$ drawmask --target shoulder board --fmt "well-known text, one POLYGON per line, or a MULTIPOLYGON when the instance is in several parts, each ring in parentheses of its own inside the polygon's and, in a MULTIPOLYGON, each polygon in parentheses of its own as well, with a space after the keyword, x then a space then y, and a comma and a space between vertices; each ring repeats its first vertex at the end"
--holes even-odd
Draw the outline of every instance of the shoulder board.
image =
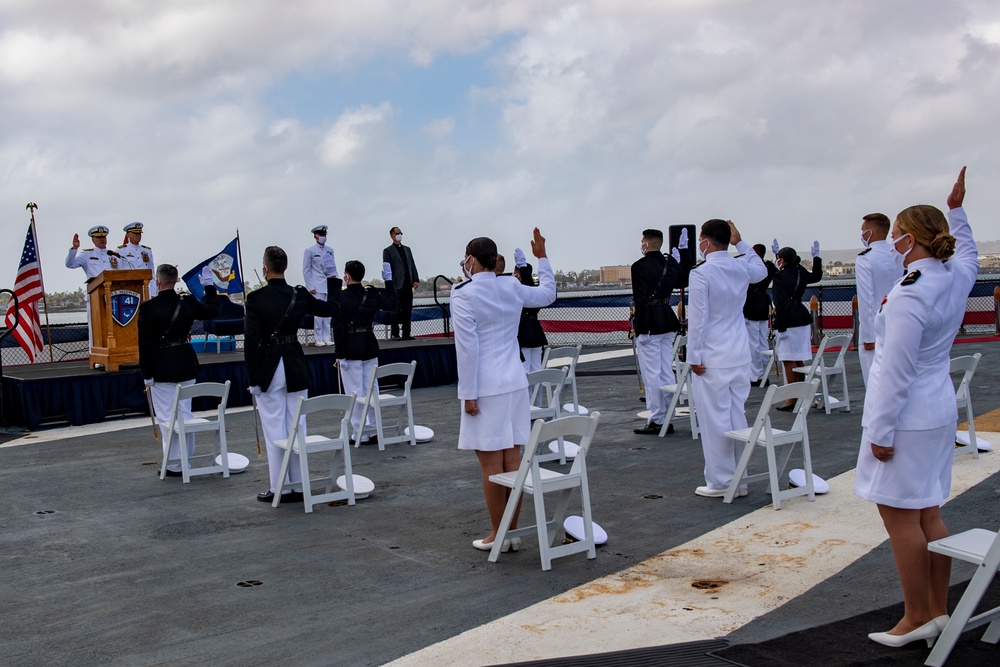
POLYGON ((308 292, 308 290, 305 286, 301 285, 297 285, 293 288, 296 290, 303 290, 307 292, 308 292))
POLYGON ((460 289, 473 281, 469 280, 465 280, 454 287, 455 290, 460 289))
POLYGON ((83 248, 82 247, 81 252, 89 252, 94 250, 94 248, 83 248))
POLYGON ((691 267, 691 270, 694 270, 705 264, 705 260, 701 260, 695 264, 691 267))
POLYGON ((902 285, 911 285, 917 282, 921 275, 921 272, 918 270, 914 270, 905 277, 901 282, 902 285))
POLYGON ((862 256, 867 254, 867 253, 871 252, 872 248, 870 247, 858 253, 858 256, 862 256))
POLYGON ((120 248, 124 248, 128 245, 126 244, 120 244, 122 245, 118 245, 117 248, 122 249, 120 248))
POLYGON ((745 253, 740 253, 742 254, 735 255, 734 258, 738 259, 739 258, 745 257, 745 253))
POLYGON ((146 245, 140 245, 141 248, 145 248, 146 249, 151 250, 151 247, 146 245))

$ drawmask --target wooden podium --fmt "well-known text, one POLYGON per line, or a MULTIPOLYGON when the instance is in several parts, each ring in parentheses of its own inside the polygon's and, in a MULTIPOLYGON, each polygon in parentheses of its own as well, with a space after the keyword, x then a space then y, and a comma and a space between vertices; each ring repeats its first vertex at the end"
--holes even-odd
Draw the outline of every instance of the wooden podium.
POLYGON ((106 371, 117 371, 123 365, 137 365, 139 360, 138 339, 138 308, 140 303, 149 299, 148 285, 153 273, 150 269, 106 270, 87 284, 92 347, 89 358, 90 367, 103 366, 106 371))

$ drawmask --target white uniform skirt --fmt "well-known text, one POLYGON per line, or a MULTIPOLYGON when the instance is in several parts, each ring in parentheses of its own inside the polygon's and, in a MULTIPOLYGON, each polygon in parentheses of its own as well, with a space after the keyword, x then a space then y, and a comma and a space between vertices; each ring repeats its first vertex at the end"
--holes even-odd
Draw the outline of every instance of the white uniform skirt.
POLYGON ((872 454, 867 432, 863 433, 856 471, 854 491, 858 497, 880 504, 902 509, 922 509, 941 505, 950 493, 951 477, 957 421, 936 429, 918 431, 895 431, 893 457, 887 462, 881 462, 872 454))
POLYGON ((811 328, 808 324, 803 326, 789 328, 784 332, 776 331, 775 352, 779 361, 808 361, 812 360, 811 335, 811 328))
POLYGON ((530 410, 528 389, 524 388, 509 393, 477 398, 479 413, 475 416, 470 415, 464 411, 464 401, 460 401, 461 416, 458 449, 464 450, 496 451, 526 444, 530 435, 530 410))

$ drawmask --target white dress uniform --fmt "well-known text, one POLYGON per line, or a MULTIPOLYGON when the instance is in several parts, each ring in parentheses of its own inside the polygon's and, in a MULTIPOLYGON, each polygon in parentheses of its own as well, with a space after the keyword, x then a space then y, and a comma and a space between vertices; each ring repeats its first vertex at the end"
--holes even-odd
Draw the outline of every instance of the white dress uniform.
MULTIPOLYGON (((324 301, 328 300, 327 285, 327 279, 322 268, 323 255, 334 257, 334 250, 325 244, 315 243, 304 251, 303 260, 303 275, 306 288, 318 299, 324 301)), ((314 340, 317 345, 332 345, 331 330, 331 318, 314 317, 314 340)), ((322 234, 326 234, 326 227, 313 229, 313 233, 321 233, 317 230, 322 229, 322 234)), ((339 275, 335 271, 334 276, 339 275)))
POLYGON ((903 509, 922 509, 940 505, 949 494, 957 412, 954 387, 950 375, 950 352, 964 316, 968 295, 974 285, 978 269, 977 249, 963 208, 955 208, 948 213, 951 234, 956 238, 955 253, 946 263, 930 257, 911 262, 907 267, 908 275, 891 290, 875 319, 875 352, 864 405, 862 441, 858 459, 854 491, 857 496, 877 503, 903 509), (871 453, 871 443, 895 449, 890 460, 882 463, 871 453))
POLYGON ((741 241, 736 247, 743 256, 736 258, 723 251, 707 253, 705 261, 692 269, 689 279, 687 361, 693 365, 703 365, 707 368, 702 375, 693 375, 692 388, 698 413, 705 464, 704 474, 707 486, 717 490, 727 488, 733 477, 741 452, 734 441, 724 436, 725 431, 747 427, 745 403, 750 387, 750 357, 748 337, 742 311, 749 285, 767 277, 767 269, 761 259, 746 242, 741 241))
MULTIPOLYGON (((125 244, 118 246, 118 252, 122 258, 120 269, 146 269, 151 271, 151 276, 148 288, 150 298, 156 296, 157 292, 155 281, 156 266, 150 246, 126 242, 125 244)), ((141 234, 143 230, 143 223, 134 221, 123 228, 125 232, 137 232, 141 234)))
POLYGON ((465 450, 497 451, 526 443, 530 434, 530 412, 527 377, 519 355, 517 333, 522 308, 540 308, 548 306, 556 299, 556 289, 553 272, 548 258, 540 258, 538 264, 539 285, 531 288, 507 277, 498 277, 491 271, 476 272, 471 279, 452 288, 450 301, 458 368, 458 401, 477 400, 480 414, 474 416, 467 414, 462 407, 458 448, 465 450))
POLYGON ((858 305, 858 350, 864 383, 867 389, 870 370, 874 357, 874 350, 864 350, 864 343, 875 343, 874 321, 883 299, 903 276, 903 271, 894 263, 888 244, 885 240, 873 241, 868 248, 859 254, 855 265, 858 305))
MULTIPOLYGON (((88 283, 106 270, 114 270, 119 268, 119 262, 118 258, 108 255, 106 248, 102 249, 95 247, 76 250, 71 247, 64 262, 67 268, 82 268, 85 272, 88 283)), ((95 236, 106 237, 109 232, 108 228, 103 226, 95 226, 90 229, 88 233, 92 238, 95 236)), ((93 346, 91 337, 92 333, 90 325, 90 300, 87 296, 85 303, 88 327, 88 348, 93 346)))

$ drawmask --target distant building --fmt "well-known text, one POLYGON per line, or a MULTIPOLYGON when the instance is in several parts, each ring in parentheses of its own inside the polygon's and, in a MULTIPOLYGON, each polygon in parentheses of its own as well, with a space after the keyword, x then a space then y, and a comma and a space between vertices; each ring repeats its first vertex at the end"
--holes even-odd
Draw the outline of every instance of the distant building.
POLYGON ((631 267, 628 265, 621 265, 619 266, 603 266, 599 268, 600 276, 600 282, 603 284, 616 283, 627 284, 631 283, 631 267))

